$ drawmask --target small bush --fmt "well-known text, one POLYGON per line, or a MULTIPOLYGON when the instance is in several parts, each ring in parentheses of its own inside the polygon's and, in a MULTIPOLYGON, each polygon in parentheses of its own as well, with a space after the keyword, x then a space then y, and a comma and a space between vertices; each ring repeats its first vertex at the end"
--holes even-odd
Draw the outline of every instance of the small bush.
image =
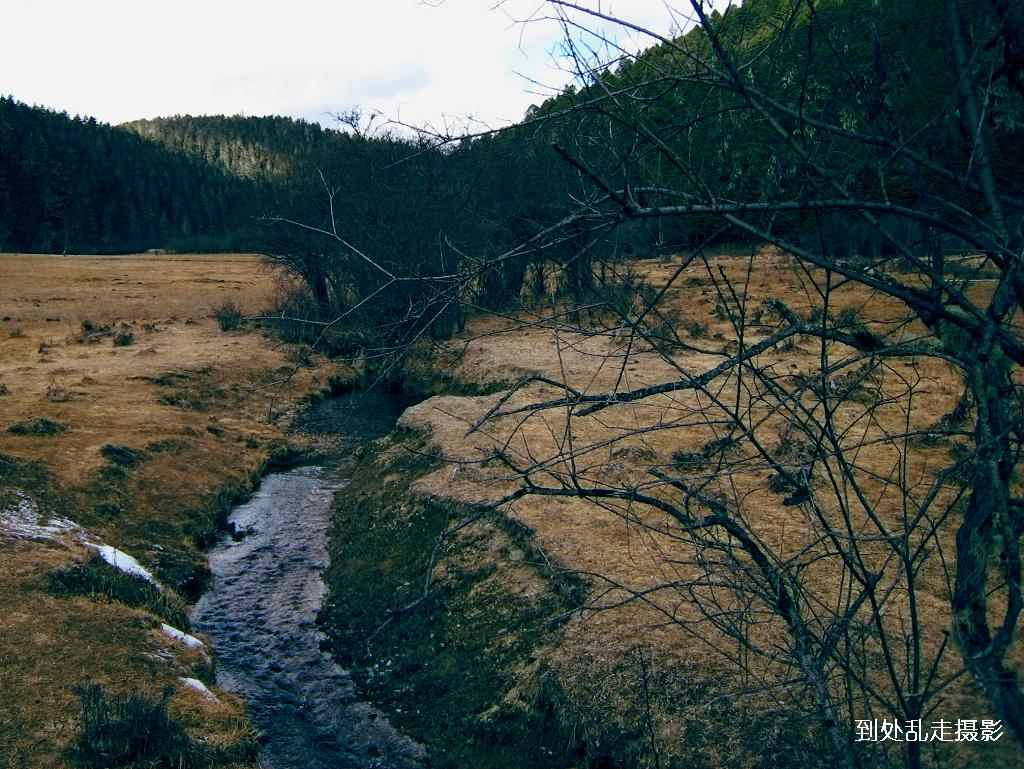
POLYGON ((134 335, 130 332, 124 331, 116 333, 113 340, 113 345, 116 347, 120 347, 132 345, 134 342, 134 335))
POLYGON ((833 324, 836 327, 842 329, 848 329, 860 327, 862 323, 859 311, 855 307, 847 306, 839 310, 834 319, 833 324))
POLYGON ((8 386, 4 383, 0 381, 0 396, 5 395, 7 395, 9 392, 8 386))
POLYGON ((243 317, 243 313, 241 308, 234 298, 229 297, 213 308, 213 315, 217 321, 219 326, 222 331, 230 331, 238 328, 243 317))
POLYGON ((178 408, 186 409, 203 412, 209 410, 210 406, 208 402, 202 397, 191 395, 189 391, 179 392, 164 395, 158 398, 158 403, 178 408))
POLYGON ((766 486, 769 491, 778 494, 789 494, 795 489, 794 485, 787 480, 784 476, 778 473, 771 473, 767 479, 766 486))
POLYGON ((615 317, 628 321, 633 320, 646 312, 658 295, 657 289, 650 285, 642 275, 637 274, 632 264, 627 264, 624 270, 613 273, 612 279, 606 282, 600 293, 600 298, 615 317))
POLYGON ((322 320, 316 308, 316 301, 306 287, 282 282, 277 288, 265 312, 266 316, 275 316, 279 319, 274 322, 274 331, 283 342, 311 342, 319 338, 321 327, 304 321, 318 321, 322 320))
POLYGON ((112 503, 105 502, 97 504, 94 508, 95 514, 103 518, 111 519, 115 519, 124 515, 124 511, 122 507, 112 503))
POLYGON ((81 729, 70 749, 73 758, 82 765, 99 769, 136 765, 159 767, 179 767, 196 766, 193 745, 182 726, 170 719, 167 713, 167 704, 173 690, 164 688, 159 701, 137 696, 108 696, 99 684, 74 688, 81 701, 81 729))
POLYGON ((20 327, 13 330, 9 333, 9 338, 24 338, 26 335, 23 329, 22 330, 20 327))
POLYGON ((30 436, 55 436, 65 431, 66 427, 60 423, 44 417, 36 417, 24 421, 12 423, 8 428, 8 432, 17 435, 30 436))
POLYGON ((708 441, 697 451, 678 450, 672 453, 672 459, 676 466, 682 469, 688 468, 695 469, 706 467, 716 462, 720 462, 724 456, 735 450, 738 446, 738 440, 727 436, 708 441))
POLYGON ((52 380, 49 384, 45 395, 46 399, 52 402, 65 402, 70 400, 70 392, 62 385, 52 380))
POLYGON ((146 451, 153 453, 163 453, 178 454, 188 448, 189 444, 179 439, 169 438, 150 442, 146 445, 146 451))
POLYGON ((118 466, 131 467, 141 462, 142 456, 140 452, 125 446, 114 444, 104 444, 99 450, 100 454, 106 459, 118 466))
POLYGON ((285 351, 285 359, 290 363, 297 365, 312 365, 313 362, 311 357, 313 350, 309 345, 299 343, 288 346, 285 351))
POLYGON ((694 319, 686 320, 685 328, 689 336, 695 339, 705 338, 708 334, 708 323, 694 319))

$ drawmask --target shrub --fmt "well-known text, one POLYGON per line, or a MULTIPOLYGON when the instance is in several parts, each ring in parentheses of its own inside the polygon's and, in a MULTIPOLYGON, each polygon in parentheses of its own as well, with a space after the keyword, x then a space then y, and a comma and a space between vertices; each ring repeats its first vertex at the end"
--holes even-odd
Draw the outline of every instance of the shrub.
POLYGON ((114 347, 119 347, 128 346, 134 343, 134 336, 132 332, 122 331, 115 334, 113 341, 114 347))
POLYGON ((794 490, 794 486, 782 475, 778 473, 771 473, 768 477, 766 483, 766 488, 770 491, 777 494, 789 494, 794 490))
POLYGON ((279 318, 274 323, 274 331, 283 342, 314 342, 320 335, 321 327, 303 321, 317 321, 322 320, 316 306, 316 302, 310 291, 304 286, 281 281, 277 287, 265 311, 265 315, 279 318))
POLYGON ((238 328, 243 317, 243 313, 241 308, 234 298, 228 297, 219 304, 213 307, 213 315, 217 321, 219 326, 222 331, 230 331, 238 328))
POLYGON ((614 273, 612 279, 605 283, 601 292, 601 298, 610 310, 618 317, 625 319, 634 319, 645 313, 655 300, 658 294, 657 290, 647 282, 646 278, 636 273, 633 264, 627 264, 624 270, 614 273))
POLYGON ((313 350, 309 345, 300 343, 291 345, 287 347, 284 354, 287 361, 295 365, 312 365, 313 362, 311 357, 313 350))
POLYGON ((99 684, 74 688, 81 701, 81 730, 70 747, 71 756, 78 764, 99 769, 131 765, 181 768, 201 765, 201 746, 194 745, 181 725, 171 719, 167 713, 167 704, 173 691, 170 687, 164 688, 158 701, 139 696, 107 695, 99 684))
POLYGON ((210 406, 206 399, 197 395, 192 395, 190 391, 186 391, 162 395, 157 402, 163 405, 203 412, 209 410, 210 406))
POLYGON ((70 392, 62 385, 55 381, 51 381, 48 386, 45 396, 47 400, 54 402, 65 402, 70 400, 70 392))
POLYGON ((134 466, 140 461, 142 457, 140 452, 125 446, 114 444, 105 444, 98 450, 103 457, 116 465, 123 466, 134 466))
POLYGON ((852 306, 845 306, 839 310, 834 319, 833 324, 836 328, 844 329, 859 328, 863 324, 858 309, 852 306))
POLYGON ((685 328, 688 334, 693 338, 698 339, 706 337, 708 333, 708 323, 695 319, 691 319, 686 322, 685 328))
POLYGON ((44 417, 35 417, 28 420, 12 423, 8 428, 8 432, 16 435, 49 436, 55 436, 65 431, 66 427, 60 423, 44 417))

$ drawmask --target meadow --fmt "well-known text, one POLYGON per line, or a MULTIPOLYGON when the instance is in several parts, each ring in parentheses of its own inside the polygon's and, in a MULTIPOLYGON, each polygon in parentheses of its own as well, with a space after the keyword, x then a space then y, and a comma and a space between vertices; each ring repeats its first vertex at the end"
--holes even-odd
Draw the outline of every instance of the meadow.
POLYGON ((193 738, 222 751, 222 758, 251 754, 255 739, 239 701, 213 687, 213 660, 208 650, 186 644, 161 629, 164 623, 187 630, 187 604, 201 592, 208 576, 202 550, 218 536, 227 509, 251 490, 272 454, 285 450, 283 423, 301 395, 317 390, 325 373, 303 368, 282 387, 292 369, 279 343, 258 330, 222 331, 213 311, 231 300, 249 314, 262 309, 276 284, 256 255, 144 255, 107 257, 0 254, 0 549, 0 682, 7 702, 0 712, 0 754, 4 766, 41 768, 67 765, 84 717, 76 687, 99 684, 109 699, 138 697, 158 707, 167 690, 166 711, 193 738), (106 545, 131 555, 164 586, 160 592, 107 566, 90 543, 106 545), (204 681, 215 693, 211 697, 181 680, 204 681))

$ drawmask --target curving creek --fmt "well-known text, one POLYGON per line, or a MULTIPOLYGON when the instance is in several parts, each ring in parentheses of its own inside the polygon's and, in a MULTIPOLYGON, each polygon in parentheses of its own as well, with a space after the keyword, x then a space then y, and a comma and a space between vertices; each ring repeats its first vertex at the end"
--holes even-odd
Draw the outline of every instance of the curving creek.
POLYGON ((384 715, 360 699, 352 679, 320 648, 323 636, 315 620, 326 591, 321 575, 328 565, 328 537, 332 497, 343 486, 353 453, 361 444, 387 433, 409 401, 397 396, 372 394, 326 400, 305 413, 294 427, 321 445, 318 463, 268 474, 251 500, 235 509, 229 518, 236 535, 221 542, 208 555, 214 577, 212 586, 193 609, 192 626, 211 638, 217 659, 217 684, 245 698, 252 719, 265 738, 259 764, 266 769, 336 769, 340 767, 418 767, 425 759, 424 749, 392 728, 384 715))

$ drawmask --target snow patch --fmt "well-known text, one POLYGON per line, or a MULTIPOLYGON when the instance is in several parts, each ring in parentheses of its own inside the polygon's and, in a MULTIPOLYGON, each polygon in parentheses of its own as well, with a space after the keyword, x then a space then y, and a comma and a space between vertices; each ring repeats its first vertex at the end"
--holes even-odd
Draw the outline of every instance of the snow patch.
POLYGON ((0 534, 19 539, 37 539, 54 540, 71 531, 78 530, 78 526, 68 519, 42 511, 34 500, 26 493, 20 490, 13 490, 14 501, 0 510, 0 534))
POLYGON ((124 573, 141 578, 161 589, 162 587, 155 577, 134 558, 125 552, 108 545, 86 542, 85 544, 96 550, 103 560, 115 568, 124 573))
POLYGON ((164 589, 151 572, 142 566, 134 557, 114 547, 89 540, 87 532, 71 520, 41 509, 30 495, 19 489, 14 489, 12 493, 13 499, 0 509, 0 537, 10 537, 28 540, 60 540, 73 533, 75 540, 95 550, 105 562, 122 572, 145 580, 159 589, 164 589))
POLYGON ((210 701, 219 703, 219 699, 208 688, 204 683, 197 679, 189 677, 179 677, 179 681, 184 685, 200 693, 202 696, 210 701))
POLYGON ((165 623, 161 623, 161 628, 164 633, 170 637, 175 639, 183 643, 188 647, 201 649, 204 645, 202 641, 193 636, 165 623))

